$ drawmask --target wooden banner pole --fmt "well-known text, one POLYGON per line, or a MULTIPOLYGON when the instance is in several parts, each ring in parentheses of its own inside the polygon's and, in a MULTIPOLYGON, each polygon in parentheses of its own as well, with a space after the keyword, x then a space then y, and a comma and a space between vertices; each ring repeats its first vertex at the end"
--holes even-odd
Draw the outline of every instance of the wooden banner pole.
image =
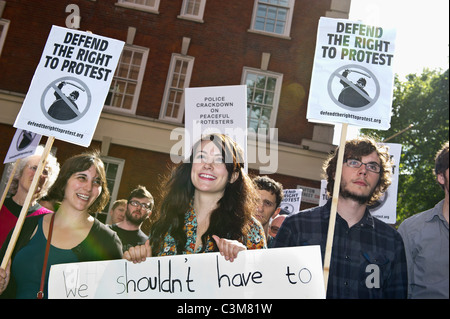
POLYGON ((32 200, 34 193, 43 170, 49 153, 53 144, 55 137, 48 137, 43 153, 37 168, 32 182, 26 198, 15 227, 10 240, 6 251, 1 264, 1 268, 6 269, 8 263, 11 257, 24 222, 28 212, 29 206, 32 200))
POLYGON ((0 207, 2 207, 5 199, 9 190, 11 184, 18 166, 19 166, 21 159, 17 159, 11 172, 7 183, 6 185, 0 201, 0 207))
POLYGON ((332 202, 328 230, 326 246, 325 254, 324 259, 324 275, 325 295, 327 290, 331 258, 335 225, 337 210, 337 206, 338 202, 342 171, 344 152, 345 154, 345 146, 347 134, 348 124, 343 122, 342 127, 337 163, 336 167, 334 187, 333 186, 332 202))

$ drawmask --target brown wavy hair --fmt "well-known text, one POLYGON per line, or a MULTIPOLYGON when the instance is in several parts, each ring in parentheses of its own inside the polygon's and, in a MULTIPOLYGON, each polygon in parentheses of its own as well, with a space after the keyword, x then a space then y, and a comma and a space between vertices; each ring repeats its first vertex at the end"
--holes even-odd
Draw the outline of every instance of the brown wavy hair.
MULTIPOLYGON (((244 170, 243 152, 236 142, 226 135, 220 134, 211 134, 199 140, 193 147, 191 154, 188 159, 174 167, 161 188, 164 192, 157 219, 151 228, 150 241, 154 255, 159 253, 164 243, 165 236, 169 233, 175 240, 178 255, 184 251, 187 239, 184 229, 185 216, 195 192, 195 188, 191 180, 191 171, 195 151, 203 140, 211 141, 221 150, 228 174, 228 182, 235 172, 239 177, 232 183, 227 183, 223 197, 217 202, 217 207, 211 214, 209 227, 202 237, 202 252, 206 247, 207 239, 214 235, 224 238, 235 240, 245 243, 252 214, 256 209, 259 196, 250 178, 244 170)), ((219 250, 214 242, 215 251, 219 250)))
MULTIPOLYGON (((374 139, 367 137, 359 137, 345 142, 344 162, 348 159, 354 159, 361 160, 362 157, 370 154, 376 152, 380 160, 381 171, 379 172, 380 178, 371 197, 366 205, 373 205, 383 194, 391 184, 392 164, 387 146, 377 143, 374 139)), ((328 160, 324 164, 323 168, 325 173, 328 184, 327 185, 327 191, 329 196, 332 197, 334 185, 337 161, 338 153, 338 149, 334 154, 330 156, 328 160)))
POLYGON ((103 161, 100 158, 98 150, 84 153, 73 156, 65 161, 55 182, 50 189, 48 193, 49 197, 57 201, 63 201, 65 194, 66 185, 69 179, 73 174, 87 170, 93 165, 95 166, 97 174, 98 174, 101 182, 102 191, 95 201, 91 205, 88 209, 88 213, 93 214, 102 211, 107 204, 110 198, 110 194, 107 185, 105 169, 103 161))

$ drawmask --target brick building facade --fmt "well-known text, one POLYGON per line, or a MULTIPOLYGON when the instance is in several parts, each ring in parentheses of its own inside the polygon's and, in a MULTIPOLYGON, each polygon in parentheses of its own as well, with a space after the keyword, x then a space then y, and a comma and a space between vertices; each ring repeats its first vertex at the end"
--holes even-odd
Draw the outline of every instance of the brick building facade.
MULTIPOLYGON (((160 177, 168 172, 167 168, 171 163, 169 152, 176 141, 169 140, 171 131, 184 125, 183 88, 198 87, 247 84, 255 99, 248 98, 249 126, 278 128, 278 168, 276 173, 269 175, 290 189, 302 186, 319 189, 322 163, 332 149, 333 126, 310 123, 305 119, 318 22, 321 16, 347 18, 351 0, 248 0, 244 1, 194 0, 38 0, 31 1, 1 0, 0 4, 0 149, 0 154, 5 155, 15 131, 12 126, 26 94, 52 25, 75 27, 104 36, 127 41, 90 148, 100 149, 109 170, 113 198, 125 198, 132 188, 139 184, 145 185, 159 201, 160 177), (258 92, 266 97, 263 102, 257 99, 258 92), (259 117, 250 114, 266 114, 259 117)), ((56 140, 54 145, 58 159, 61 163, 70 156, 86 150, 81 147, 56 140)), ((250 174, 260 174, 261 163, 249 163, 250 174)), ((256 148, 257 138, 250 136, 248 140, 249 149, 256 148)), ((302 202, 302 208, 314 205, 302 202)))

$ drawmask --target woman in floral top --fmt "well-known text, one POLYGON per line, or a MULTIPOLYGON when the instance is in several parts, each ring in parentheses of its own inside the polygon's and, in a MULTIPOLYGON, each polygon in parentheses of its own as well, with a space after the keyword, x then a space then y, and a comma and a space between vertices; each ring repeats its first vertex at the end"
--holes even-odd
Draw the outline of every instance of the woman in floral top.
POLYGON ((242 149, 228 136, 220 134, 212 134, 202 139, 195 144, 190 158, 174 168, 171 175, 165 185, 165 192, 159 215, 151 230, 149 242, 145 245, 132 248, 123 255, 126 259, 136 262, 150 256, 156 256, 210 252, 220 252, 228 260, 233 261, 237 256, 238 252, 247 249, 267 248, 263 229, 261 225, 251 214, 256 210, 259 197, 249 176, 245 173, 242 149))

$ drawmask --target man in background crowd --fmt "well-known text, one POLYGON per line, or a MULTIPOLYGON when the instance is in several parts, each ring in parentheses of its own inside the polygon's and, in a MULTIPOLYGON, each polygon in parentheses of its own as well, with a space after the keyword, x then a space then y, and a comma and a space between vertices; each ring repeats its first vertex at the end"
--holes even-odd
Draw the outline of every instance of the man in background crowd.
POLYGON ((154 199, 150 192, 143 186, 140 185, 131 192, 128 198, 124 220, 116 224, 108 226, 117 233, 122 242, 124 252, 128 250, 131 247, 144 244, 148 238, 140 228, 145 219, 149 217, 152 212, 154 205, 154 199))
POLYGON ((405 245, 408 268, 408 298, 432 299, 442 298, 449 299, 449 143, 447 142, 437 154, 435 160, 435 168, 434 173, 438 183, 445 192, 445 197, 431 209, 418 214, 414 215, 403 221, 399 228, 399 231, 403 238, 405 245))
POLYGON ((283 185, 266 176, 258 176, 252 179, 258 191, 260 196, 260 200, 255 217, 259 220, 263 227, 268 243, 268 245, 270 240, 269 233, 269 226, 270 220, 274 218, 279 214, 280 210, 279 206, 284 196, 283 189, 283 185))

